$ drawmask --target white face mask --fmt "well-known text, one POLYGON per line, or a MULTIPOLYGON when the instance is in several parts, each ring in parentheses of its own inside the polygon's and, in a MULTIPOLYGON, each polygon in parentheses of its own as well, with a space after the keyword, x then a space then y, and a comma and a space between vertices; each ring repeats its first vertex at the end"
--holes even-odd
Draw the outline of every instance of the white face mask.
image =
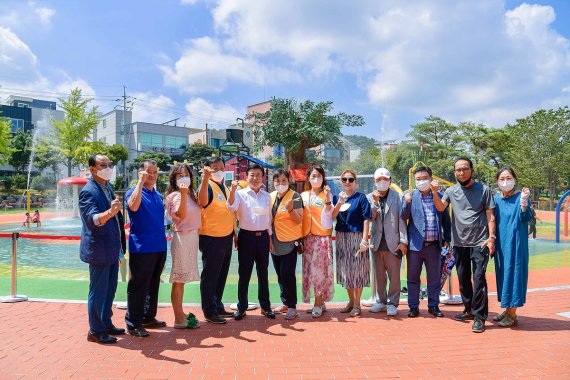
POLYGON ((509 180, 511 181, 500 181, 498 182, 498 186, 500 190, 506 192, 510 191, 514 188, 515 184, 515 181, 513 180, 509 180))
POLYGON ((317 188, 322 186, 323 180, 321 177, 313 177, 315 178, 310 178, 310 182, 313 186, 317 188))
POLYGON ((275 188, 277 192, 281 193, 286 191, 289 187, 286 185, 275 185, 275 188))
POLYGON ((416 188, 421 192, 428 190, 430 187, 430 181, 428 180, 416 180, 416 188))
POLYGON ((386 191, 390 186, 390 182, 385 180, 381 180, 380 182, 376 182, 375 185, 377 190, 382 191, 386 191))
POLYGON ((97 172, 97 176, 106 181, 109 181, 111 178, 113 173, 113 169, 111 168, 104 168, 106 169, 98 170, 97 172))
POLYGON ((182 177, 178 179, 177 180, 176 182, 178 187, 179 187, 183 184, 189 187, 191 182, 190 177, 182 177))
POLYGON ((225 172, 223 171, 217 171, 213 173, 212 174, 212 178, 217 182, 221 182, 224 178, 225 180, 225 172))

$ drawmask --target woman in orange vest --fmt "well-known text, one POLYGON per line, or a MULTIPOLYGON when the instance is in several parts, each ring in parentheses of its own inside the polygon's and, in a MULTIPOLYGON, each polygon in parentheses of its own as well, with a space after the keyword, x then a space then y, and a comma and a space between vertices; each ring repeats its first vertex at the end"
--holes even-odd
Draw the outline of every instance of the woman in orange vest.
POLYGON ((314 290, 315 301, 313 308, 307 311, 315 318, 319 318, 326 309, 325 303, 333 298, 334 292, 334 280, 332 240, 333 208, 332 204, 333 198, 326 180, 324 169, 319 165, 314 164, 308 168, 306 177, 305 190, 301 195, 304 205, 302 226, 305 245, 303 256, 303 282, 302 289, 304 302, 309 303, 311 296, 311 290, 314 290))
POLYGON ((302 216, 303 204, 300 195, 290 188, 290 175, 288 171, 280 169, 273 176, 273 183, 276 190, 271 193, 273 240, 272 260, 276 271, 280 290, 280 295, 283 305, 275 309, 276 312, 286 312, 285 319, 295 319, 298 315, 296 309, 297 299, 295 274, 299 241, 302 237, 302 216))

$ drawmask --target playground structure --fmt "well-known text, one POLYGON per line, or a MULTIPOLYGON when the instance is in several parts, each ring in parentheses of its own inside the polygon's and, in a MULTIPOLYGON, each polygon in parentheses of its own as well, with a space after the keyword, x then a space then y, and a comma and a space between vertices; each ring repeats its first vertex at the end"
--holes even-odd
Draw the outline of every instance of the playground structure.
MULTIPOLYGON (((58 190, 58 196, 59 198, 60 188, 67 186, 72 186, 72 208, 73 212, 72 214, 73 218, 79 218, 79 209, 78 205, 79 189, 80 186, 84 186, 89 181, 85 178, 79 177, 69 177, 61 180, 57 182, 58 190)), ((63 200, 68 201, 68 198, 63 200)))
MULTIPOLYGON (((38 194, 41 192, 34 190, 30 189, 26 189, 24 193, 24 195, 26 198, 26 211, 30 216, 31 210, 31 194, 38 194)), ((31 217, 27 219, 26 227, 29 229, 31 224, 31 217)))
POLYGON ((569 227, 568 229, 569 220, 568 216, 570 205, 570 190, 567 190, 562 196, 558 202, 556 208, 556 243, 560 243, 560 213, 564 211, 564 236, 568 238, 569 232, 569 227), (566 200, 564 207, 562 206, 566 200))

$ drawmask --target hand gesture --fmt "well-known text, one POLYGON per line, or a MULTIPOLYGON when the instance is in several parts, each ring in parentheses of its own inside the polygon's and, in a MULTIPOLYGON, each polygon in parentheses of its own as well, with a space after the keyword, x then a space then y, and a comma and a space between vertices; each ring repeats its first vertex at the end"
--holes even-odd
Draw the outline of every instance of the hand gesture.
POLYGON ((208 166, 205 166, 202 171, 204 181, 208 181, 211 177, 212 173, 213 173, 216 171, 208 166))
POLYGON ((338 204, 339 204, 341 205, 345 203, 346 199, 346 193, 343 191, 339 193, 338 204))
POLYGON ((521 197, 520 199, 521 207, 527 207, 528 205, 528 201, 530 194, 530 190, 526 187, 521 190, 521 197))
POLYGON ((323 190, 326 201, 330 200, 329 199, 329 195, 331 190, 329 186, 327 185, 325 186, 324 186, 323 190))
POLYGON ((111 203, 111 214, 115 215, 116 214, 118 213, 121 207, 121 203, 118 196, 116 196, 116 197, 111 203))
POLYGON ((432 192, 438 192, 439 190, 439 181, 435 180, 433 180, 430 184, 430 185, 432 192))
POLYGON ((181 194, 184 195, 188 194, 189 188, 189 186, 187 184, 183 183, 181 183, 178 187, 181 194))
POLYGON ((372 196, 375 202, 378 202, 380 198, 380 194, 379 190, 375 190, 372 192, 372 196))
POLYGON ((410 191, 405 191, 404 195, 405 201, 409 204, 411 203, 412 199, 412 195, 410 191))
POLYGON ((144 181, 145 183, 148 177, 148 173, 144 170, 142 170, 138 172, 139 183, 143 183, 144 185, 144 181))
POLYGON ((231 192, 235 192, 239 185, 239 181, 235 180, 233 182, 232 180, 231 187, 231 192))
POLYGON ((288 200, 284 205, 284 207, 288 210, 286 211, 291 212, 293 209, 293 203, 292 199, 288 200))

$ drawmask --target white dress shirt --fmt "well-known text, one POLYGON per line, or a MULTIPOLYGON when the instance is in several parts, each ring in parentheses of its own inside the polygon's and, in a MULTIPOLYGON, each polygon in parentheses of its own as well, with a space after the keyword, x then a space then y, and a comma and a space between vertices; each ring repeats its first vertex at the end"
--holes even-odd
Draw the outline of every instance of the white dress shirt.
POLYGON ((237 211, 237 217, 239 221, 239 227, 242 229, 252 231, 260 231, 267 230, 270 235, 272 234, 271 221, 271 195, 265 191, 260 189, 257 193, 248 186, 247 188, 236 191, 234 202, 233 204, 229 204, 229 197, 227 202, 228 208, 232 211, 237 211))

